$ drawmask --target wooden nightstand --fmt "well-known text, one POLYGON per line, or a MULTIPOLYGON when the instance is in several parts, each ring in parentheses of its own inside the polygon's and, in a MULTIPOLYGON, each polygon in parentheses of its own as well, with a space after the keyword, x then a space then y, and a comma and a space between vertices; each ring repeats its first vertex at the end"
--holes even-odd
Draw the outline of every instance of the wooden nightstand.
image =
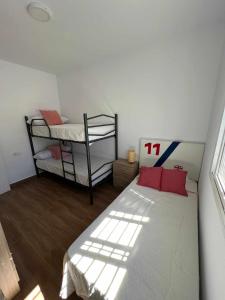
POLYGON ((132 163, 127 163, 129 162, 125 159, 119 159, 113 162, 113 183, 116 188, 121 190, 123 189, 134 179, 138 172, 138 162, 132 163))

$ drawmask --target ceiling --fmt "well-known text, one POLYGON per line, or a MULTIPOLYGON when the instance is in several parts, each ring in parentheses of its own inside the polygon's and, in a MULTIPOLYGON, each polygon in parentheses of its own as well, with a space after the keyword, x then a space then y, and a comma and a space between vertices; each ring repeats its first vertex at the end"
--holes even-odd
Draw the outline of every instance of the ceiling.
POLYGON ((0 58, 57 74, 81 65, 85 65, 109 56, 126 53, 132 49, 140 48, 161 36, 193 29, 200 25, 221 21, 225 16, 225 0, 219 0, 42 0, 53 10, 53 19, 47 23, 41 23, 34 20, 27 14, 26 9, 27 0, 0 0, 0 58))

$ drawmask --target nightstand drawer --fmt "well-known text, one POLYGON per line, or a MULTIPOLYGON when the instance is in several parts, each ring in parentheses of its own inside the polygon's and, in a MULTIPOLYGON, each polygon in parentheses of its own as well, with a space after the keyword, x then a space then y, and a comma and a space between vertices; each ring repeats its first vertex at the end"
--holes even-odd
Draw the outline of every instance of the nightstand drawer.
POLYGON ((128 163, 128 161, 124 159, 119 159, 113 163, 113 183, 115 187, 119 189, 123 189, 134 179, 138 172, 138 162, 132 163, 128 163))
POLYGON ((117 162, 115 162, 115 167, 116 167, 122 170, 129 170, 127 171, 134 169, 137 164, 138 163, 128 163, 128 161, 125 165, 124 163, 120 164, 117 160, 117 162))
POLYGON ((115 169, 114 167, 113 172, 114 170, 114 175, 117 176, 124 177, 124 176, 128 177, 132 177, 136 175, 137 173, 137 169, 133 169, 129 171, 124 169, 115 169))
POLYGON ((129 177, 129 178, 121 176, 115 176, 113 180, 114 184, 117 185, 121 185, 119 186, 123 185, 121 186, 127 185, 135 178, 133 177, 129 177))
POLYGON ((122 191, 124 189, 128 186, 130 182, 127 181, 125 182, 114 180, 113 183, 114 187, 117 189, 122 191))

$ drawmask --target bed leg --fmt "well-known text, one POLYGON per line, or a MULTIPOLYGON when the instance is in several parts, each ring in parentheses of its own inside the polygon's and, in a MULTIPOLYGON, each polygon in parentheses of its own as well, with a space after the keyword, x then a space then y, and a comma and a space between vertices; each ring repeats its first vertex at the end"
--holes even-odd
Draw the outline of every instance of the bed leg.
POLYGON ((115 160, 118 160, 118 114, 115 114, 115 160))
POLYGON ((40 177, 40 173, 36 163, 36 159, 33 159, 34 163, 35 171, 37 177, 40 177))
POLYGON ((93 191, 92 186, 89 190, 90 202, 91 205, 93 205, 93 191))
POLYGON ((36 174, 38 178, 40 177, 40 173, 38 168, 36 166, 36 174))

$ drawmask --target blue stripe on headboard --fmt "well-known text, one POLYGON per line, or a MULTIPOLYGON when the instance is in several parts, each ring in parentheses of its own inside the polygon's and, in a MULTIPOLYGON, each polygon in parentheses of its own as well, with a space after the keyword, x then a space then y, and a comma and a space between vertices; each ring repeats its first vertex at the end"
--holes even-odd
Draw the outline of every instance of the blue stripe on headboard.
POLYGON ((169 157, 174 151, 180 143, 179 141, 175 141, 170 144, 170 145, 158 160, 155 164, 154 167, 159 167, 163 165, 163 164, 169 157))

